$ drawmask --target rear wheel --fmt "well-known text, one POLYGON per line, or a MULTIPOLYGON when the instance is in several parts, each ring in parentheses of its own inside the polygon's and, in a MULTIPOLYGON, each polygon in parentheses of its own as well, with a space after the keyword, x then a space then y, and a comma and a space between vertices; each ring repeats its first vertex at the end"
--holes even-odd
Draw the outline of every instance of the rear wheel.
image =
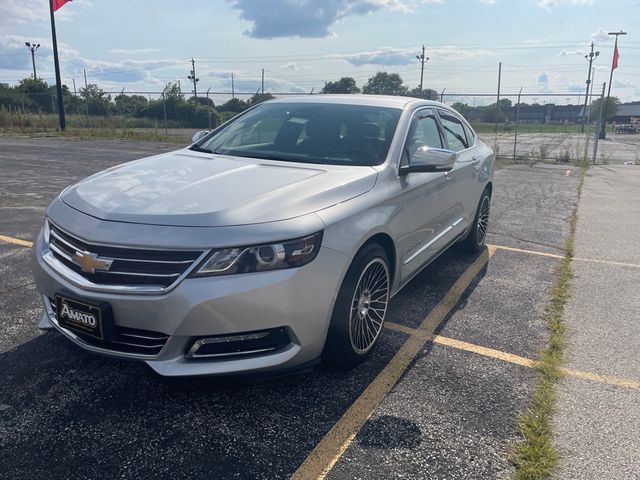
POLYGON ((489 220, 490 216, 490 202, 491 198, 488 190, 486 188, 482 194, 473 223, 470 228, 470 231, 460 245, 463 250, 469 253, 476 253, 482 250, 485 246, 489 220))
POLYGON ((383 248, 376 244, 368 244, 360 250, 348 270, 336 300, 322 357, 323 363, 340 368, 349 368, 363 361, 370 353, 377 342, 382 330, 389 300, 390 288, 390 276, 387 256, 383 248))

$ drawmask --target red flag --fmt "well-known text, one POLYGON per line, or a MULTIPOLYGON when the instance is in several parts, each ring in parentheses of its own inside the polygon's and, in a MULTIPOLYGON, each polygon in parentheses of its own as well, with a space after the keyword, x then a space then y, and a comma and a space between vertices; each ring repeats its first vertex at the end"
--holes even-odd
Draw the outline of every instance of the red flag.
POLYGON ((618 66, 619 54, 618 49, 616 44, 614 51, 613 57, 612 70, 617 68, 618 66))
POLYGON ((52 4, 52 8, 54 12, 63 6, 63 5, 72 0, 51 0, 52 4))

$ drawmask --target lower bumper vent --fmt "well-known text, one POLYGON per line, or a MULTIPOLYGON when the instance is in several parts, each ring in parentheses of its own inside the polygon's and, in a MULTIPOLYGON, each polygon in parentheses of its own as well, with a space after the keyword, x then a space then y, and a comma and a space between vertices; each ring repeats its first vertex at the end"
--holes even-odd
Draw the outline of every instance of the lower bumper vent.
MULTIPOLYGON (((103 341, 79 332, 71 332, 84 343, 100 348, 116 352, 153 356, 159 354, 169 338, 169 336, 158 332, 124 327, 115 325, 115 337, 109 341, 103 341)), ((55 303, 53 299, 47 297, 49 304, 47 311, 51 318, 57 321, 55 311, 55 303)))

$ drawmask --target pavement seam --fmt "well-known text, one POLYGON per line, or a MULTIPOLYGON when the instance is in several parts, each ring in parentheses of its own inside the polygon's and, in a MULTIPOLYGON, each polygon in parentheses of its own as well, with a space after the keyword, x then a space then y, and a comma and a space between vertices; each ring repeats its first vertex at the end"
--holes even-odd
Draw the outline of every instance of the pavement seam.
POLYGON ((455 306, 479 272, 486 266, 495 249, 489 246, 460 276, 442 299, 428 314, 423 320, 419 329, 410 335, 394 356, 334 425, 324 436, 290 478, 294 480, 307 479, 324 479, 349 446, 363 425, 388 394, 431 337, 438 326, 455 306))
MULTIPOLYGON (((562 255, 544 252, 530 250, 498 245, 491 245, 496 249, 514 252, 560 259, 566 258, 562 255)), ((606 264, 620 266, 626 266, 640 268, 640 264, 635 264, 631 263, 607 260, 593 259, 577 257, 573 257, 571 261, 580 261, 585 262, 606 264)))
MULTIPOLYGON (((528 358, 512 354, 499 350, 490 348, 440 335, 431 335, 430 340, 434 343, 496 359, 502 360, 509 363, 515 364, 529 368, 535 368, 539 362, 528 358)), ((640 390, 640 380, 631 379, 566 368, 560 366, 560 370, 567 376, 611 385, 634 390, 640 390)), ((410 335, 416 333, 419 329, 402 325, 392 322, 385 322, 385 328, 410 335)))

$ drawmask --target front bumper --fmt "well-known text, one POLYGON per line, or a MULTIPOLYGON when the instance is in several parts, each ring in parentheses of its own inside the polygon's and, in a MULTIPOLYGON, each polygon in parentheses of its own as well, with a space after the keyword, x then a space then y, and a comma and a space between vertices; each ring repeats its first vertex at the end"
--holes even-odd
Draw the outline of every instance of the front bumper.
POLYGON ((322 351, 333 307, 344 273, 348 267, 348 256, 330 249, 321 248, 315 260, 302 268, 217 277, 186 278, 168 293, 156 295, 124 294, 86 291, 74 285, 43 261, 42 255, 46 249, 41 232, 33 248, 33 263, 37 289, 43 297, 44 309, 38 325, 42 328, 55 328, 72 341, 88 351, 115 357, 143 360, 156 372, 164 376, 182 376, 245 373, 295 368, 313 361, 319 357, 322 351), (76 297, 110 304, 116 325, 121 328, 155 332, 168 337, 158 354, 151 355, 113 350, 89 343, 57 323, 48 299, 61 292, 76 297), (283 327, 289 332, 291 344, 274 352, 208 359, 193 359, 186 356, 195 341, 203 337, 238 334, 283 327))

